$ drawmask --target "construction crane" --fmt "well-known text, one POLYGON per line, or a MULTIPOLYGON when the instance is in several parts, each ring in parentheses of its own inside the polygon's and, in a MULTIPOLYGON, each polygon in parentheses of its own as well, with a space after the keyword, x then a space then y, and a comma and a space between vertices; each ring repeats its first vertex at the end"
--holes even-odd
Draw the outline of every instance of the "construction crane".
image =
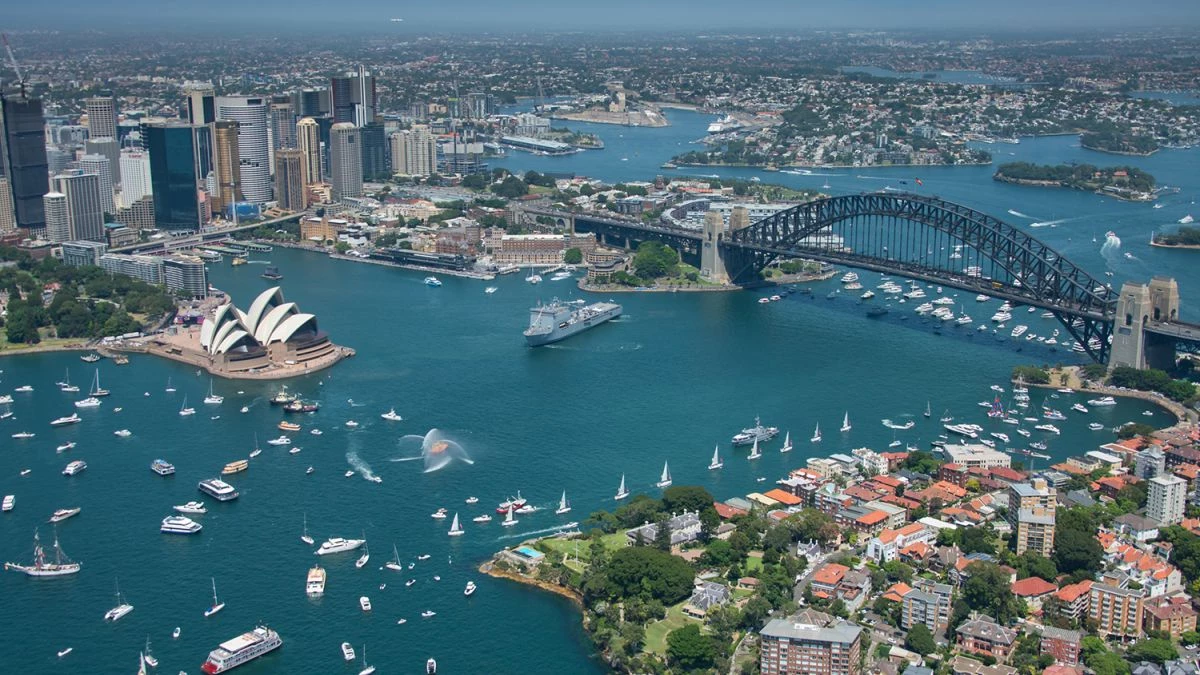
POLYGON ((17 81, 21 97, 25 99, 26 95, 25 89, 26 85, 26 81, 21 71, 13 53, 11 46, 8 39, 7 34, 0 34, 6 51, 9 63, 17 77, 17 81))

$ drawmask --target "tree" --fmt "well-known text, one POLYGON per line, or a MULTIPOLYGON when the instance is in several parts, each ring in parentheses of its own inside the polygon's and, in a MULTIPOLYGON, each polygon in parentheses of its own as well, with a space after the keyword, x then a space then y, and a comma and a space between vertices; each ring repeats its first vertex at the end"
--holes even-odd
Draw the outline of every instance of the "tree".
POLYGON ((802 541, 815 541, 824 546, 840 537, 841 531, 828 514, 811 508, 805 508, 790 519, 795 532, 796 538, 802 541))
POLYGON ((670 632, 667 636, 667 653, 669 661, 684 671, 707 669, 712 666, 716 654, 716 650, 710 637, 702 634, 698 626, 694 623, 670 632))
POLYGON ((498 184, 493 184, 490 188, 492 192, 500 196, 510 199, 514 199, 528 193, 528 187, 526 183, 519 178, 512 176, 508 176, 498 184))
POLYGON ((663 510, 669 513, 679 514, 685 511, 690 512, 699 512, 712 506, 715 498, 705 488, 698 486, 669 486, 663 493, 662 500, 663 510))
POLYGON ((1064 527, 1060 525, 1057 529, 1055 535, 1055 548, 1052 555, 1053 560, 1059 572, 1069 574, 1082 570, 1094 570, 1099 568, 1104 552, 1094 537, 1094 532, 1084 532, 1071 527, 1064 527))
POLYGON ((1041 556, 1031 550, 1026 550, 1017 560, 1017 568, 1022 578, 1036 576, 1048 581, 1054 581, 1059 573, 1053 559, 1041 556))
POLYGON ((583 261, 583 255, 580 249, 576 247, 568 248, 564 253, 564 262, 567 264, 577 265, 583 261))
POLYGON ((637 546, 623 548, 614 552, 603 570, 596 571, 594 575, 602 575, 607 582, 602 585, 609 599, 622 599, 634 597, 658 600, 666 605, 674 604, 690 594, 694 577, 693 570, 685 561, 668 553, 650 547, 637 546))
POLYGON ((672 543, 670 526, 667 518, 663 516, 656 522, 655 531, 654 545, 658 550, 669 552, 671 548, 672 543))
POLYGON ((989 527, 974 527, 965 529, 962 534, 960 548, 964 554, 969 554, 978 552, 982 553, 991 554, 995 554, 994 536, 989 527))
POLYGON ((932 633, 926 625, 919 623, 915 623, 909 631, 906 640, 906 644, 907 648, 923 656, 936 652, 936 645, 932 633))
POLYGON ((738 558, 727 540, 715 539, 708 543, 701 558, 703 564, 715 567, 726 567, 736 562, 738 558))
POLYGON ((993 617, 1002 624, 1006 624, 1019 615, 1018 603, 1010 588, 1007 574, 997 564, 980 561, 970 563, 966 569, 969 576, 963 587, 962 598, 970 609, 985 613, 993 617))
POLYGON ((1149 638, 1136 643, 1129 648, 1126 654, 1127 659, 1134 662, 1148 661, 1160 664, 1178 657, 1178 652, 1175 646, 1169 639, 1155 638, 1149 638))

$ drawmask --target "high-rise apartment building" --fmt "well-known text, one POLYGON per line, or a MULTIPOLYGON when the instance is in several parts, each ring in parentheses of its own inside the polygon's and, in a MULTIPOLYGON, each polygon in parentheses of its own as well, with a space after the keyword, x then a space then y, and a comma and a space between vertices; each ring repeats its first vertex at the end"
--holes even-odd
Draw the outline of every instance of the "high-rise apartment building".
POLYGON ((351 123, 336 123, 331 129, 330 174, 333 198, 336 202, 345 198, 362 196, 362 172, 361 139, 360 130, 351 123))
POLYGON ((171 255, 162 259, 162 274, 163 282, 167 289, 194 298, 205 298, 208 294, 208 284, 204 261, 194 256, 180 255, 171 255))
POLYGON ((215 189, 211 196, 213 212, 227 215, 236 202, 242 200, 242 193, 240 189, 241 177, 241 170, 239 150, 239 123, 235 121, 221 120, 213 123, 213 134, 215 189))
POLYGON ((55 243, 60 243, 71 240, 70 220, 66 195, 59 192, 50 192, 43 196, 43 205, 46 221, 46 232, 45 239, 55 243))
POLYGON ((69 240, 104 241, 104 214, 99 175, 92 173, 86 173, 82 170, 74 170, 54 177, 55 190, 65 195, 69 220, 69 240))
POLYGON ((0 236, 9 234, 15 231, 17 227, 17 223, 13 205, 11 189, 8 178, 4 176, 0 176, 0 236))
POLYGON ((1160 447, 1152 446, 1140 452, 1135 457, 1135 468, 1134 475, 1144 480, 1148 480, 1166 472, 1166 458, 1160 447))
POLYGON ((429 176, 436 172, 437 164, 437 147, 434 137, 427 126, 415 125, 412 129, 397 132, 390 135, 393 173, 411 176, 429 176))
POLYGON ((85 104, 88 121, 89 138, 117 138, 117 115, 115 98, 111 92, 101 92, 98 96, 86 98, 85 104))
POLYGON ((305 173, 306 183, 320 182, 322 176, 321 167, 321 146, 319 125, 312 117, 306 117, 297 123, 297 147, 301 152, 305 166, 305 173))
POLYGON ((147 195, 152 194, 149 157, 147 153, 142 151, 131 150, 122 153, 119 160, 122 178, 121 205, 127 207, 147 195))
POLYGON ((360 127, 375 120, 376 111, 376 85, 374 77, 361 64, 356 72, 348 73, 344 76, 331 78, 330 94, 334 123, 348 122, 360 127))
POLYGON ((1180 523, 1183 519, 1187 493, 1187 481, 1175 475, 1160 475, 1149 479, 1146 511, 1147 517, 1163 526, 1180 523))
POLYGON ((861 629, 854 624, 842 622, 826 627, 811 624, 794 622, 790 619, 772 619, 760 632, 760 672, 764 675, 860 675, 862 671, 860 660, 862 645, 861 629))
POLYGON ((300 150, 292 148, 286 148, 275 151, 275 197, 279 206, 290 211, 303 211, 307 206, 307 179, 304 158, 300 150))
POLYGON ((41 99, 18 95, 0 96, 0 175, 8 177, 17 225, 29 229, 35 234, 40 234, 45 226, 42 196, 49 192, 49 181, 43 111, 41 99))
POLYGON ((1055 528, 1056 489, 1040 477, 1026 483, 1015 483, 1009 486, 1009 502, 1007 517, 1015 537, 1016 552, 1019 555, 1028 549, 1044 557, 1049 557, 1053 552, 1055 528))
POLYGON ((1144 591, 1118 587, 1096 582, 1090 590, 1088 618, 1096 624, 1097 633, 1103 637, 1119 636, 1136 638, 1141 635, 1144 616, 1144 591))
POLYGON ((390 177, 387 159, 388 151, 386 134, 382 123, 371 122, 360 127, 362 150, 362 172, 365 180, 382 180, 390 177))
POLYGON ((187 85, 184 91, 186 102, 187 122, 196 125, 203 125, 213 123, 217 118, 215 100, 215 91, 212 85, 207 83, 187 85))
POLYGON ((265 98, 258 97, 218 97, 216 101, 217 119, 238 122, 238 147, 240 163, 240 192, 246 201, 261 204, 271 200, 272 196, 269 133, 269 109, 265 98))
POLYGON ((114 185, 112 165, 108 157, 97 154, 87 154, 80 158, 78 165, 85 173, 96 174, 99 179, 99 194, 102 210, 113 215, 116 211, 114 197, 114 185))
POLYGON ((157 227, 170 230, 199 230, 207 220, 207 196, 202 193, 200 187, 211 169, 212 146, 210 128, 205 125, 193 125, 179 120, 144 125, 142 131, 149 156, 155 222, 157 227))
POLYGON ((276 96, 271 98, 270 109, 272 144, 272 149, 277 150, 284 148, 297 148, 296 133, 296 117, 294 105, 291 96, 276 96))

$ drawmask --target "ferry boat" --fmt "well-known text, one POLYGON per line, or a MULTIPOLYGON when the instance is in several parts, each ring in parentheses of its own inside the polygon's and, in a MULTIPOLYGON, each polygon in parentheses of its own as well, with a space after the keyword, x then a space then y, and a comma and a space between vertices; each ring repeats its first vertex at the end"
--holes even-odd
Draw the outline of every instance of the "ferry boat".
POLYGON ((79 473, 87 468, 86 462, 80 460, 76 460, 69 463, 62 471, 63 475, 72 476, 79 473))
POLYGON ((50 523, 58 523, 74 516, 81 512, 81 507, 73 507, 75 508, 59 509, 55 511, 49 520, 50 523))
POLYGON ((3 569, 21 572, 32 577, 52 577, 69 575, 79 573, 82 564, 70 561, 63 553, 56 536, 52 547, 54 551, 54 562, 47 562, 44 550, 41 545, 38 533, 35 529, 33 563, 28 565, 24 564, 6 562, 3 569))
POLYGON ((285 431, 297 431, 301 430, 301 425, 293 423, 285 420, 280 422, 277 426, 278 429, 285 431))
POLYGON ((268 266, 260 277, 274 281, 284 278, 280 272, 277 266, 268 266))
POLYGON ((438 287, 442 286, 442 282, 435 276, 429 276, 424 279, 425 285, 433 287, 438 287))
POLYGON ((234 256, 231 260, 231 266, 239 266, 244 265, 248 263, 246 257, 242 256, 234 256))
POLYGON ((179 515, 165 517, 161 522, 160 531, 164 533, 179 534, 194 534, 199 533, 202 529, 202 525, 185 516, 179 515))
POLYGON ((226 672, 266 654, 282 645, 283 641, 275 631, 265 626, 258 626, 252 630, 220 644, 218 648, 211 651, 201 670, 208 675, 213 675, 226 672))
POLYGON ((587 305, 581 300, 563 303, 556 298, 548 305, 533 307, 530 311, 530 326, 523 332, 530 347, 535 347, 556 342, 594 327, 621 315, 622 311, 621 305, 609 302, 600 302, 587 305))
POLYGON ((320 556, 354 550, 360 547, 365 543, 365 539, 346 539, 338 537, 334 537, 323 542, 315 554, 320 556))
POLYGON ((198 484, 198 489, 220 501, 231 501, 237 499, 239 494, 234 487, 218 478, 202 479, 198 484))
POLYGON ((308 571, 306 582, 306 594, 310 597, 321 597, 324 593, 327 577, 326 570, 319 565, 315 565, 308 571))
POLYGON ((738 446, 750 445, 757 441, 767 441, 772 439, 778 434, 779 430, 777 427, 766 427, 761 424, 760 418, 756 416, 755 421, 755 426, 749 428, 745 428, 731 438, 733 445, 738 446))
POLYGON ((203 514, 208 512, 203 502, 195 501, 191 501, 185 504, 173 506, 173 509, 177 512, 187 514, 203 514))
POLYGON ((238 460, 226 464, 222 470, 222 475, 229 475, 247 470, 249 465, 249 460, 245 459, 238 460))
POLYGON ((76 424, 82 421, 82 420, 77 413, 73 413, 72 415, 55 419, 50 422, 51 426, 62 426, 76 424))

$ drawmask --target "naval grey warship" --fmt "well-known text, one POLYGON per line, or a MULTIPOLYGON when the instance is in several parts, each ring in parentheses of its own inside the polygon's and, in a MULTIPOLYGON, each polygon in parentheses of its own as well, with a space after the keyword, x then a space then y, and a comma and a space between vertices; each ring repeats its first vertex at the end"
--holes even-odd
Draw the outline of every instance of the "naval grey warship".
POLYGON ((530 308, 530 326, 524 333, 530 347, 534 347, 556 342, 596 326, 621 315, 622 307, 618 304, 610 302, 598 302, 586 306, 583 300, 563 302, 556 298, 549 304, 530 308))

